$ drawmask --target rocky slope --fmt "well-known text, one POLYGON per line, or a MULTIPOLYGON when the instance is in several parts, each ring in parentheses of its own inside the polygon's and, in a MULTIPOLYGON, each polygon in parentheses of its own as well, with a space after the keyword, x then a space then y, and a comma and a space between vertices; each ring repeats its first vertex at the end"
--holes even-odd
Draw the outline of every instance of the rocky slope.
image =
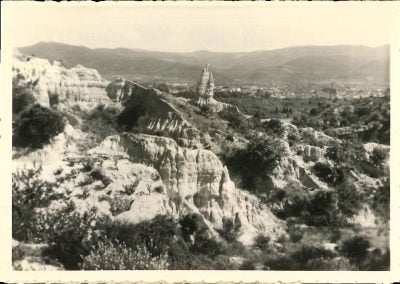
POLYGON ((113 101, 122 103, 125 107, 122 115, 123 119, 123 124, 129 128, 133 127, 139 132, 166 136, 175 139, 180 145, 188 147, 198 147, 200 144, 200 131, 186 121, 180 112, 162 96, 161 92, 155 89, 149 89, 130 81, 119 78, 114 81, 107 86, 107 94, 113 101))
POLYGON ((111 160, 123 157, 134 163, 144 164, 156 169, 162 183, 155 182, 147 193, 134 200, 129 210, 118 217, 131 222, 138 222, 155 216, 160 213, 171 214, 177 218, 188 213, 200 213, 214 229, 222 229, 224 218, 230 219, 241 228, 240 240, 247 244, 251 243, 256 235, 263 234, 275 239, 284 233, 283 223, 273 216, 269 209, 253 196, 235 187, 235 185, 230 179, 228 171, 213 152, 202 149, 190 149, 179 146, 173 139, 139 134, 125 134, 109 137, 99 146, 90 151, 90 156, 108 156, 111 160))
POLYGON ((18 79, 20 83, 32 86, 34 96, 39 103, 45 106, 50 106, 50 96, 58 96, 58 100, 62 102, 74 103, 85 102, 99 103, 104 102, 109 102, 105 89, 108 84, 106 80, 101 77, 97 70, 83 67, 82 65, 76 65, 75 67, 68 69, 62 66, 60 62, 56 61, 51 63, 47 60, 31 56, 27 56, 20 54, 16 54, 13 59, 13 79, 18 79))

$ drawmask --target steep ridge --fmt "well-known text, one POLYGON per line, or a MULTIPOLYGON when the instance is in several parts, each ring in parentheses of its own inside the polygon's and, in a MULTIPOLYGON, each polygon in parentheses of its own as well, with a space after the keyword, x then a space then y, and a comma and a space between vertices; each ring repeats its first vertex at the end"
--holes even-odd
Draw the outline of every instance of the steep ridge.
POLYGON ((108 137, 100 145, 89 152, 91 156, 107 157, 111 159, 120 157, 127 158, 133 163, 145 164, 156 169, 162 181, 163 188, 153 192, 150 196, 142 197, 146 200, 136 200, 128 211, 118 217, 131 222, 136 222, 144 219, 144 215, 155 216, 155 212, 149 214, 149 210, 160 212, 160 206, 156 206, 161 193, 169 205, 162 205, 167 208, 160 213, 175 215, 175 217, 192 212, 200 213, 211 225, 215 229, 221 229, 225 218, 231 219, 234 223, 240 227, 240 239, 243 243, 250 244, 258 234, 268 235, 272 239, 276 239, 285 232, 283 222, 278 220, 265 205, 252 195, 236 188, 234 183, 230 179, 228 171, 213 152, 202 149, 190 149, 179 146, 173 139, 148 135, 124 133, 120 135, 108 137), (142 212, 137 210, 139 202, 157 202, 152 206, 146 206, 148 210, 142 212))
POLYGON ((117 102, 121 102, 125 107, 120 117, 120 122, 128 129, 134 128, 137 132, 170 137, 176 140, 179 145, 189 147, 200 147, 200 132, 186 121, 177 109, 162 96, 161 92, 155 89, 149 89, 141 86, 133 82, 119 78, 107 86, 107 93, 110 98, 117 102))
POLYGON ((34 96, 41 105, 50 106, 50 96, 57 96, 59 101, 72 103, 83 102, 92 102, 94 103, 109 102, 105 89, 108 83, 106 80, 101 77, 97 70, 86 68, 81 65, 77 65, 71 69, 67 69, 62 66, 60 62, 55 61, 51 64, 48 60, 19 54, 15 54, 13 62, 13 79, 17 79, 26 85, 32 86, 34 96))

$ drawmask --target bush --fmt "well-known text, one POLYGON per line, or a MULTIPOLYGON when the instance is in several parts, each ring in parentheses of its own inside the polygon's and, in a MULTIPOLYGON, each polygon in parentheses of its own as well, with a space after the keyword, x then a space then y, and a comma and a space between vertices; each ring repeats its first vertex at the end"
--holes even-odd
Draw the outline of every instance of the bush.
POLYGON ((202 217, 199 214, 193 213, 184 216, 180 221, 181 229, 183 236, 186 241, 188 241, 193 234, 202 230, 205 228, 205 224, 202 217))
POLYGON ((12 112, 16 114, 18 114, 29 106, 35 103, 35 99, 30 89, 18 86, 13 85, 12 94, 12 112))
POLYGON ((145 245, 146 249, 150 252, 153 257, 163 255, 170 252, 170 249, 175 241, 175 237, 177 237, 177 228, 176 224, 172 219, 165 216, 158 216, 148 222, 143 222, 138 224, 118 223, 111 224, 105 228, 106 234, 112 239, 116 239, 126 244, 129 248, 134 249, 139 245, 145 245))
POLYGON ((239 270, 255 270, 256 268, 256 266, 253 260, 247 260, 243 262, 240 267, 239 270))
POLYGON ((223 221, 223 226, 222 230, 219 231, 220 235, 225 239, 230 242, 236 240, 238 233, 238 232, 240 228, 240 224, 238 224, 231 219, 227 218, 224 217, 222 221, 223 221))
POLYGON ((59 195, 54 193, 55 184, 41 180, 40 175, 42 170, 41 166, 33 169, 29 169, 25 171, 19 171, 12 174, 12 237, 20 241, 32 242, 40 238, 40 232, 38 232, 36 214, 35 209, 47 207, 51 201, 60 197, 59 195))
POLYGON ((167 257, 165 255, 153 258, 146 248, 139 246, 134 250, 126 246, 125 244, 118 241, 113 242, 105 238, 104 240, 100 241, 92 251, 88 255, 83 258, 83 262, 81 268, 85 270, 144 270, 142 269, 158 270, 167 269, 168 267, 167 257))
POLYGON ((278 119, 270 119, 270 120, 266 122, 263 124, 264 128, 267 132, 268 133, 278 135, 276 136, 281 136, 283 133, 285 129, 284 130, 283 123, 278 119))
POLYGON ((249 189, 257 190, 259 187, 265 189, 264 183, 257 187, 257 182, 260 181, 263 183, 268 180, 269 176, 277 166, 285 154, 285 150, 283 146, 279 141, 269 138, 256 138, 250 142, 246 149, 237 151, 233 156, 228 158, 227 161, 228 168, 242 177, 243 186, 249 189))
POLYGON ((50 95, 49 93, 49 102, 50 106, 58 105, 59 103, 59 95, 55 93, 51 93, 50 95))
POLYGON ((343 224, 344 220, 338 209, 337 204, 337 196, 335 192, 331 191, 320 190, 311 196, 311 197, 307 205, 307 214, 305 220, 307 225, 320 226, 331 226, 335 227, 343 224))
POLYGON ((370 158, 371 164, 379 168, 380 167, 382 166, 383 162, 387 159, 388 155, 387 151, 384 150, 384 149, 377 147, 375 147, 372 152, 370 158))
POLYGON ((255 239, 254 245, 262 251, 265 251, 269 249, 269 247, 270 237, 262 235, 258 235, 255 239))
POLYGON ((222 118, 223 119, 228 121, 231 127, 238 129, 242 129, 247 127, 248 126, 248 122, 244 116, 244 115, 237 111, 233 108, 226 108, 219 112, 218 111, 218 116, 222 118))
POLYGON ((311 168, 318 178, 319 178, 323 181, 331 185, 335 185, 339 183, 343 180, 343 173, 341 170, 324 163, 318 162, 311 168))
POLYGON ((37 105, 33 105, 19 114, 19 118, 15 121, 15 129, 13 137, 13 145, 25 147, 28 146, 38 148, 49 142, 51 138, 63 131, 64 125, 61 115, 47 108, 37 105))
POLYGON ((91 176, 94 180, 98 180, 100 181, 106 186, 111 183, 111 179, 108 177, 106 175, 105 171, 101 168, 94 168, 90 173, 90 178, 91 176))
POLYGON ((82 214, 76 211, 73 203, 68 203, 65 208, 61 208, 51 214, 45 213, 40 216, 41 220, 41 224, 40 228, 43 230, 44 241, 53 245, 45 252, 50 256, 54 257, 63 264, 66 269, 79 269, 85 256, 87 256, 93 250, 99 239, 98 236, 98 228, 103 222, 106 223, 108 219, 103 219, 98 216, 96 208, 92 208, 82 214))
POLYGON ((364 194, 357 188, 352 180, 346 180, 345 182, 336 188, 338 199, 338 208, 345 216, 350 217, 358 213, 365 201, 364 194))
POLYGON ((197 254, 202 254, 212 258, 216 258, 218 256, 226 253, 227 252, 226 248, 223 243, 219 242, 209 235, 207 230, 205 229, 203 230, 202 230, 196 234, 195 241, 191 248, 190 247, 191 251, 197 254))
POLYGON ((268 270, 335 270, 331 267, 330 263, 332 259, 335 255, 334 253, 318 246, 314 246, 302 245, 289 255, 281 256, 267 256, 264 260, 264 268, 268 270))
POLYGON ((373 200, 373 207, 375 211, 379 213, 382 217, 384 221, 388 221, 390 217, 390 179, 387 179, 382 186, 377 189, 374 195, 373 200))
POLYGON ((370 243, 365 237, 361 236, 355 236, 351 238, 344 241, 340 249, 350 260, 352 264, 353 263, 359 264, 363 261, 364 261, 368 254, 368 250, 370 246, 370 243))
POLYGON ((118 133, 119 126, 117 122, 120 110, 116 107, 111 106, 107 106, 100 104, 88 114, 87 113, 86 120, 83 126, 83 131, 94 133, 98 143, 99 142, 108 136, 113 135, 118 133))

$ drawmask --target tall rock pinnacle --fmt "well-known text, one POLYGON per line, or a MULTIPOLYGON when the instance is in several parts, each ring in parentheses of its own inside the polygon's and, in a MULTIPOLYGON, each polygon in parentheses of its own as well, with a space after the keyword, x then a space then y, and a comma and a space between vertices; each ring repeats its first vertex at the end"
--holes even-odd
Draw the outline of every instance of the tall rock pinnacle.
POLYGON ((209 71, 209 64, 205 64, 207 65, 203 68, 203 71, 200 79, 197 84, 198 103, 201 105, 204 105, 212 103, 213 99, 214 89, 214 80, 212 72, 209 71))

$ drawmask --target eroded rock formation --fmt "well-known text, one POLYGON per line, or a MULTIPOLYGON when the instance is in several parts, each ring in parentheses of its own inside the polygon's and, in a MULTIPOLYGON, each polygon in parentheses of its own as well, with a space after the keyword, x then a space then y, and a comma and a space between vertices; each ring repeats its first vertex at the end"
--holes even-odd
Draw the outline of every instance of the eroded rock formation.
POLYGON ((101 77, 97 70, 83 67, 82 65, 78 65, 70 69, 65 69, 58 60, 51 63, 47 60, 39 58, 18 54, 14 56, 13 65, 13 79, 17 79, 21 83, 31 86, 33 90, 33 94, 38 102, 45 106, 50 106, 50 101, 49 97, 53 95, 58 97, 59 101, 72 103, 83 102, 95 102, 93 103, 109 102, 105 89, 108 83, 106 80, 101 77))
POLYGON ((209 69, 209 64, 206 64, 206 65, 203 69, 200 79, 197 84, 198 104, 200 105, 204 105, 213 104, 215 101, 213 97, 214 93, 214 81, 213 74, 209 69))
POLYGON ((115 101, 120 102, 125 106, 122 116, 122 122, 129 129, 133 128, 138 131, 143 133, 171 137, 182 146, 193 147, 200 147, 200 131, 188 123, 177 109, 163 97, 160 91, 150 88, 146 88, 128 80, 121 79, 117 79, 107 87, 108 96, 115 101))
POLYGON ((173 139, 139 134, 125 134, 108 137, 102 144, 90 151, 91 156, 116 157, 127 159, 131 162, 143 164, 155 168, 162 181, 162 186, 139 197, 132 204, 131 209, 118 217, 131 222, 137 222, 153 217, 157 214, 171 214, 176 217, 192 212, 201 214, 213 229, 222 229, 224 217, 240 224, 240 240, 246 243, 251 243, 256 235, 263 234, 275 239, 284 233, 283 223, 276 218, 265 205, 252 195, 236 188, 230 178, 227 170, 213 152, 202 149, 190 149, 179 146, 173 139))

